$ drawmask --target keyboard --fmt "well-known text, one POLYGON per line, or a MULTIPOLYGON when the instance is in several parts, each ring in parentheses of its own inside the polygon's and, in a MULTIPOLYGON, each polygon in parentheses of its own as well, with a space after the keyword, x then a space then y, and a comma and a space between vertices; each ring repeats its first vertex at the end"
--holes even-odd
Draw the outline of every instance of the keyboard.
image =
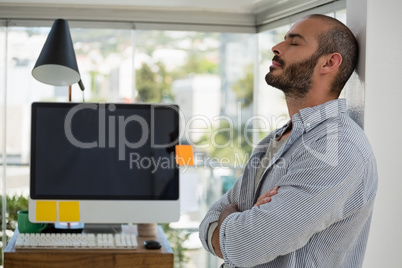
POLYGON ((33 234, 29 233, 19 233, 15 245, 15 249, 133 249, 137 248, 137 234, 121 234, 101 233, 96 234, 90 233, 91 234, 79 233, 37 233, 33 234))

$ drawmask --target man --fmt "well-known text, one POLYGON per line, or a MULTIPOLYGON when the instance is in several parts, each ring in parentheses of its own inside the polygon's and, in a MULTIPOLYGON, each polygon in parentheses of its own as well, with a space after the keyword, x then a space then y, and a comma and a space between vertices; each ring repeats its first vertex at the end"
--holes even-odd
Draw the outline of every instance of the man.
POLYGON ((206 250, 224 259, 224 267, 320 267, 325 268, 344 267, 357 268, 362 266, 377 185, 376 163, 370 146, 361 128, 347 116, 345 100, 338 99, 340 92, 356 67, 358 50, 356 39, 347 27, 335 19, 321 15, 311 15, 296 22, 286 35, 285 40, 272 48, 274 57, 265 81, 284 92, 291 120, 282 128, 275 130, 262 140, 254 150, 246 166, 243 174, 229 191, 213 204, 200 225, 200 238, 206 250))

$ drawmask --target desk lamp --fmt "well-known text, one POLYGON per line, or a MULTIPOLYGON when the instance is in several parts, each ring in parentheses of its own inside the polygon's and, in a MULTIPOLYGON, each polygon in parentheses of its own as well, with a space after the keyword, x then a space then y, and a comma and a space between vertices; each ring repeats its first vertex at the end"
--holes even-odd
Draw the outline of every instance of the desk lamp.
MULTIPOLYGON (((32 71, 32 76, 39 81, 46 84, 57 86, 69 86, 69 100, 71 103, 71 85, 78 82, 80 88, 83 92, 85 88, 81 80, 69 28, 68 22, 62 18, 55 20, 37 61, 32 71)), ((62 224, 55 224, 56 229, 64 228, 62 224)), ((79 224, 73 228, 82 228, 83 224, 79 224)), ((67 223, 67 229, 71 229, 71 223, 67 223)))
POLYGON ((34 78, 43 83, 56 86, 69 86, 69 101, 71 101, 71 85, 78 82, 80 89, 84 91, 84 86, 81 80, 72 41, 67 20, 61 19, 56 19, 53 24, 50 32, 44 45, 37 61, 32 71, 32 74, 34 78))

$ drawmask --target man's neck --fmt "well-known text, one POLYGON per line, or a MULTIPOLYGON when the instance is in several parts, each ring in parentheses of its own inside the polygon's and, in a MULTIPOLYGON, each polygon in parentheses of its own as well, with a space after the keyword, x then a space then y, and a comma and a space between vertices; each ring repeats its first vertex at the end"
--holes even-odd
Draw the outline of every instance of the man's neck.
POLYGON ((304 100, 302 99, 298 99, 290 97, 286 97, 285 99, 286 99, 287 106, 290 119, 292 119, 293 115, 299 112, 301 109, 306 108, 306 105, 304 100))
POLYGON ((309 107, 313 107, 327 102, 331 100, 337 99, 337 97, 328 95, 316 94, 311 89, 305 97, 301 98, 296 98, 292 96, 285 96, 286 101, 290 118, 292 118, 294 114, 298 113, 300 110, 309 107))
POLYGON ((292 130, 292 122, 290 122, 289 126, 287 128, 279 139, 279 141, 281 141, 287 139, 289 137, 292 130))

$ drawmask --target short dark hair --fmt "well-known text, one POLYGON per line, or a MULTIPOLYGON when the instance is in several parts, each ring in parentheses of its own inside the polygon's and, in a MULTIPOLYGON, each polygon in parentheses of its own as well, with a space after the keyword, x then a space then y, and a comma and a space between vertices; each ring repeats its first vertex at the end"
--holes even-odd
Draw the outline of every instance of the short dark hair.
POLYGON ((318 36, 319 47, 317 51, 319 55, 323 55, 333 53, 339 53, 342 57, 342 62, 339 68, 339 72, 332 83, 331 88, 331 93, 339 95, 348 80, 356 68, 359 52, 358 43, 352 31, 345 25, 337 19, 327 16, 319 14, 315 14, 305 17, 310 18, 319 19, 330 26, 330 30, 322 33, 318 36))

